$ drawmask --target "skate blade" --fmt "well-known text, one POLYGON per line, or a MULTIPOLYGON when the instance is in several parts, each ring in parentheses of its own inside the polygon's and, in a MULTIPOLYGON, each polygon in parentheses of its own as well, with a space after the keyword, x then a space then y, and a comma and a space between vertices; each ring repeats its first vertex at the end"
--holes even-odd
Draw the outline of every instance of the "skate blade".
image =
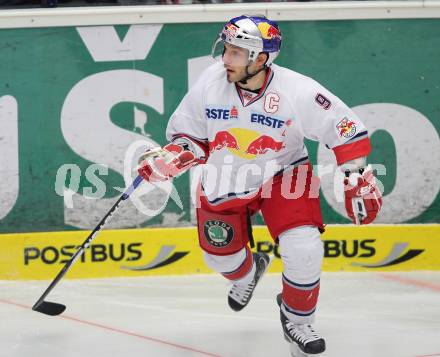
POLYGON ((274 254, 269 254, 269 262, 264 272, 265 274, 268 271, 272 263, 275 258, 274 254))
MULTIPOLYGON (((265 269, 261 275, 260 281, 259 282, 263 279, 265 275, 268 271, 275 257, 273 254, 270 254, 269 257, 269 261, 266 267, 265 268, 265 269)), ((258 284, 257 285, 258 287, 258 284)))
POLYGON ((253 293, 255 293, 256 288, 257 290, 258 285, 260 285, 261 281, 262 280, 269 269, 270 266, 274 258, 274 255, 272 254, 270 255, 269 256, 269 261, 265 269, 262 273, 254 290, 253 293))
POLYGON ((293 343, 290 343, 290 353, 292 357, 325 357, 325 350, 323 353, 313 354, 308 354, 302 351, 299 347, 295 342, 291 342, 293 343))

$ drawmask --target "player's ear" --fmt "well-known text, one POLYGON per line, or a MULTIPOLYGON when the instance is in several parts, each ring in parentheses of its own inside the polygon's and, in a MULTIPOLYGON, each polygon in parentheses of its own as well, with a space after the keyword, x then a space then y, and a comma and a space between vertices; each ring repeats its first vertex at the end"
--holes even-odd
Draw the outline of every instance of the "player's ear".
POLYGON ((264 66, 269 58, 269 57, 268 53, 264 52, 260 52, 255 61, 258 65, 260 67, 264 66))

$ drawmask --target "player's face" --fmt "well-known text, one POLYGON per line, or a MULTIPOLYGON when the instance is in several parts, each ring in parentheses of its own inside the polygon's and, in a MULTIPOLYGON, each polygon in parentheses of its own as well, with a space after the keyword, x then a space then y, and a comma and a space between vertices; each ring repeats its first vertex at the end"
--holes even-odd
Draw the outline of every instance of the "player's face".
POLYGON ((249 63, 248 56, 248 51, 245 49, 225 43, 224 46, 224 52, 222 57, 227 74, 227 78, 228 82, 237 82, 243 79, 246 75, 246 67, 249 63))

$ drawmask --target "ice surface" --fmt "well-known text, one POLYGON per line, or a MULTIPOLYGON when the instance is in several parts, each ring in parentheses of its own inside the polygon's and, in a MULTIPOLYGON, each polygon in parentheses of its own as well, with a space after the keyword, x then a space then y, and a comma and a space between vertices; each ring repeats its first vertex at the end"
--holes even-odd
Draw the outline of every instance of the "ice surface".
MULTIPOLYGON (((238 313, 231 311, 227 304, 228 283, 218 275, 88 280, 63 280, 49 296, 47 300, 67 304, 67 311, 59 317, 50 317, 31 311, 30 308, 48 285, 47 281, 18 282, 0 281, 0 357, 131 357, 196 356, 251 357, 289 357, 289 346, 283 339, 275 297, 281 288, 280 274, 269 274, 262 279, 248 308, 238 313)), ((326 357, 405 357, 440 356, 440 272, 416 272, 408 273, 324 273, 321 282, 321 290, 316 327, 327 340, 326 357)))

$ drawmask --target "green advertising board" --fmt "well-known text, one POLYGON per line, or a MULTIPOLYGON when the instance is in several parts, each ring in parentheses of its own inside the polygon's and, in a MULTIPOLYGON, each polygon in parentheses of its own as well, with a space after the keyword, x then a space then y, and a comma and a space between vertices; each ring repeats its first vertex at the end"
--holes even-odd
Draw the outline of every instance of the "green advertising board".
MULTIPOLYGON (((164 145, 167 120, 201 71, 209 65, 211 46, 222 24, 123 25, 0 30, 0 232, 54 231, 92 228, 110 207, 124 186, 124 167, 135 159, 133 143, 141 140, 148 145, 164 145)), ((384 205, 378 223, 440 223, 440 100, 440 20, 361 20, 282 22, 283 44, 277 63, 314 78, 342 99, 359 114, 370 129, 373 149, 368 161, 378 165, 378 176, 384 187, 384 205)), ((189 225, 193 219, 190 195, 190 178, 187 174, 174 180, 175 192, 170 185, 145 191, 142 200, 144 206, 160 214, 145 215, 132 203, 124 205, 109 227, 132 227, 189 225)), ((322 206, 326 223, 349 223, 333 192, 333 174, 324 167, 322 174, 322 206)), ((331 162, 333 153, 317 143, 307 141, 313 164, 331 162)))

